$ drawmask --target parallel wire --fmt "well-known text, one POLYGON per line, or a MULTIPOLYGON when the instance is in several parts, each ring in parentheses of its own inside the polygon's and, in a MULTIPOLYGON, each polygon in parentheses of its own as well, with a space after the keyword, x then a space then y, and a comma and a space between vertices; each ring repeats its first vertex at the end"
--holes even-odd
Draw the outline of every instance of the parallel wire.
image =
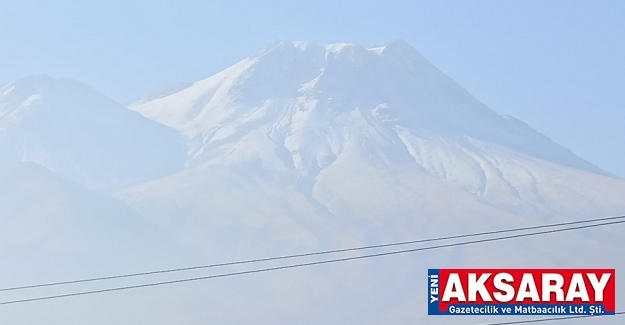
POLYGON ((193 270, 229 266, 248 264, 279 260, 322 255, 337 253, 388 247, 400 246, 404 245, 439 241, 506 233, 547 228, 611 220, 620 219, 625 218, 625 216, 615 216, 609 217, 577 221, 525 227, 465 234, 440 237, 425 239, 383 244, 323 251, 263 258, 204 265, 161 270, 117 275, 65 281, 12 287, 4 288, 0 288, 0 292, 64 285, 124 278, 144 276, 193 270))
POLYGON ((257 269, 245 271, 219 274, 215 275, 166 281, 135 285, 80 292, 47 296, 0 302, 0 305, 5 305, 70 297, 134 289, 195 281, 257 273, 325 264, 385 256, 421 251, 430 250, 481 243, 533 236, 582 229, 625 223, 625 220, 565 228, 529 233, 505 236, 483 239, 425 247, 380 253, 320 261, 287 265, 275 267, 257 269))
MULTIPOLYGON (((503 325, 524 324, 542 322, 558 321, 565 320, 585 318, 604 316, 611 316, 609 315, 581 315, 579 316, 557 317, 551 318, 535 319, 518 321, 504 322, 481 324, 479 325, 503 325)), ((615 312, 614 316, 615 315, 624 315, 625 311, 620 312, 615 312)))

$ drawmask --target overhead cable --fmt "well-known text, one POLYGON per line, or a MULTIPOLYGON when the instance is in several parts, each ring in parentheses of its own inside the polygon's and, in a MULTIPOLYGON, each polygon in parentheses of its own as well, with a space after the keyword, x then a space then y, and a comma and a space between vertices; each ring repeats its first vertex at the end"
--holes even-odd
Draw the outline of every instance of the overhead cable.
POLYGON ((304 257, 324 255, 337 253, 390 247, 421 243, 440 241, 497 234, 516 232, 580 224, 611 220, 625 219, 625 216, 614 216, 601 218, 551 224, 498 230, 439 237, 382 244, 339 249, 279 256, 221 263, 167 269, 143 272, 116 275, 81 279, 46 283, 11 287, 4 288, 0 288, 0 292, 55 286, 116 279, 151 275, 203 269, 248 264, 271 261, 299 258, 304 257))
POLYGON ((620 224, 625 223, 625 220, 616 221, 564 228, 512 235, 445 244, 401 250, 379 253, 326 260, 264 268, 205 276, 141 284, 87 291, 76 292, 64 294, 45 296, 0 302, 0 305, 5 305, 70 297, 79 296, 149 287, 211 279, 235 276, 288 269, 317 265, 341 262, 401 254, 420 251, 432 250, 451 247, 461 246, 519 238, 557 233, 562 232, 596 227, 620 224))

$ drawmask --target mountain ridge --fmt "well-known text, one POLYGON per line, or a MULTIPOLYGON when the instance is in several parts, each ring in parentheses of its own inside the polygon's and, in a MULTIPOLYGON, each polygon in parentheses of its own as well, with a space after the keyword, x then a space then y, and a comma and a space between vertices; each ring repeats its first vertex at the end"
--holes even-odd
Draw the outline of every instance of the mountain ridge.
POLYGON ((118 188, 170 173, 180 168, 186 156, 186 147, 176 131, 131 111, 95 90, 79 82, 69 79, 39 75, 22 78, 0 87, 0 163, 24 161, 34 162, 88 187, 102 189, 118 188))
POLYGON ((240 119, 239 126, 261 115, 274 119, 274 124, 280 124, 278 116, 268 117, 266 109, 277 111, 295 116, 305 109, 317 110, 330 118, 350 109, 375 110, 375 117, 389 120, 397 119, 397 124, 417 132, 423 130, 453 137, 467 136, 501 145, 546 160, 608 176, 613 176, 582 159, 515 118, 500 116, 478 101, 463 88, 433 66, 414 49, 402 41, 396 41, 384 47, 366 49, 358 45, 343 43, 323 46, 311 43, 277 40, 262 48, 255 54, 216 74, 200 81, 180 92, 149 102, 132 104, 129 108, 176 129, 190 139, 198 151, 205 145, 236 128, 234 120, 240 119))

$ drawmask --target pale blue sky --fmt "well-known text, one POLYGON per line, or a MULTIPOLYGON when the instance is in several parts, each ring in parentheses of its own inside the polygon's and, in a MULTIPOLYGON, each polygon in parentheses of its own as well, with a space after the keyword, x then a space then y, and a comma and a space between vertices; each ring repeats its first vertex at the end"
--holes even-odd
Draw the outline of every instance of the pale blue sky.
POLYGON ((383 45, 395 39, 402 39, 413 45, 429 60, 497 112, 515 116, 601 168, 625 177, 625 54, 625 1, 533 1, 529 0, 509 1, 342 1, 222 1, 23 1, 3 0, 0 4, 0 83, 32 74, 47 74, 80 80, 125 104, 167 83, 202 79, 253 53, 264 44, 276 38, 311 41, 319 43, 350 42, 368 46, 383 45))

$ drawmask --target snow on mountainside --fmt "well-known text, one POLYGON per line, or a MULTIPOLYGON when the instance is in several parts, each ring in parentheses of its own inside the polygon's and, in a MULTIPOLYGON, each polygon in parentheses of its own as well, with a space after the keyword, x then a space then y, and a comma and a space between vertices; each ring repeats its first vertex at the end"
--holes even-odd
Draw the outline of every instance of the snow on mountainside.
POLYGON ((164 86, 154 91, 145 97, 135 102, 135 104, 142 103, 150 101, 171 95, 191 86, 194 83, 184 82, 175 82, 177 83, 172 83, 164 86))
POLYGON ((336 44, 324 46, 302 42, 277 41, 268 45, 256 54, 215 75, 170 96, 152 101, 135 103, 129 107, 148 117, 175 128, 190 137, 201 137, 202 145, 228 136, 235 124, 246 124, 275 110, 280 110, 285 116, 271 118, 275 120, 282 119, 319 120, 338 117, 355 109, 390 126, 406 127, 416 132, 428 131, 445 136, 465 136, 497 144, 549 161, 602 174, 606 173, 588 163, 516 119, 499 115, 487 108, 456 83, 433 66, 414 49, 400 40, 380 48, 368 49, 352 44, 336 44))
MULTIPOLYGON (((614 178, 514 118, 500 116, 483 105, 401 40, 372 50, 351 44, 319 45, 301 42, 276 41, 227 69, 168 96, 131 105, 131 109, 180 131, 188 140, 191 153, 183 171, 119 191, 114 195, 184 241, 218 260, 242 259, 383 243, 622 214, 625 210, 625 181, 614 178)), ((420 279, 429 267, 622 267, 624 262, 613 258, 624 254, 625 242, 618 226, 589 231, 470 246, 394 258, 268 276, 247 287, 239 286, 237 298, 262 291, 263 300, 246 320, 226 315, 214 322, 224 323, 373 324, 447 324, 448 320, 425 317, 425 288, 420 279)), ((495 320, 479 318, 453 320, 459 324, 473 324, 495 320)), ((618 278, 618 293, 625 293, 624 281, 618 278)), ((235 315, 239 307, 227 306, 235 315)))
POLYGON ((509 212, 536 215, 553 214, 551 198, 571 195, 583 197, 570 207, 563 203, 561 213, 575 213, 577 206, 591 206, 595 200, 609 203, 603 213, 613 213, 621 206, 618 194, 609 194, 605 197, 594 197, 592 187, 561 188, 549 181, 569 169, 580 180, 622 183, 514 118, 500 116, 475 99, 460 86, 433 66, 408 44, 398 40, 384 47, 368 49, 352 44, 319 45, 302 42, 275 41, 256 54, 217 74, 169 96, 146 102, 134 103, 130 108, 150 118, 177 129, 188 138, 193 149, 188 166, 207 165, 222 168, 239 164, 238 170, 291 170, 299 187, 316 204, 319 198, 327 196, 321 190, 325 178, 341 165, 348 171, 354 168, 342 162, 353 159, 355 165, 365 163, 373 165, 377 170, 408 170, 412 173, 424 173, 455 185, 509 212))
POLYGON ((180 168, 186 156, 186 147, 177 132, 128 110, 100 93, 78 82, 67 79, 58 79, 45 76, 32 76, 8 83, 0 88, 0 163, 24 161, 37 163, 81 184, 100 189, 118 187, 170 173, 180 168))

